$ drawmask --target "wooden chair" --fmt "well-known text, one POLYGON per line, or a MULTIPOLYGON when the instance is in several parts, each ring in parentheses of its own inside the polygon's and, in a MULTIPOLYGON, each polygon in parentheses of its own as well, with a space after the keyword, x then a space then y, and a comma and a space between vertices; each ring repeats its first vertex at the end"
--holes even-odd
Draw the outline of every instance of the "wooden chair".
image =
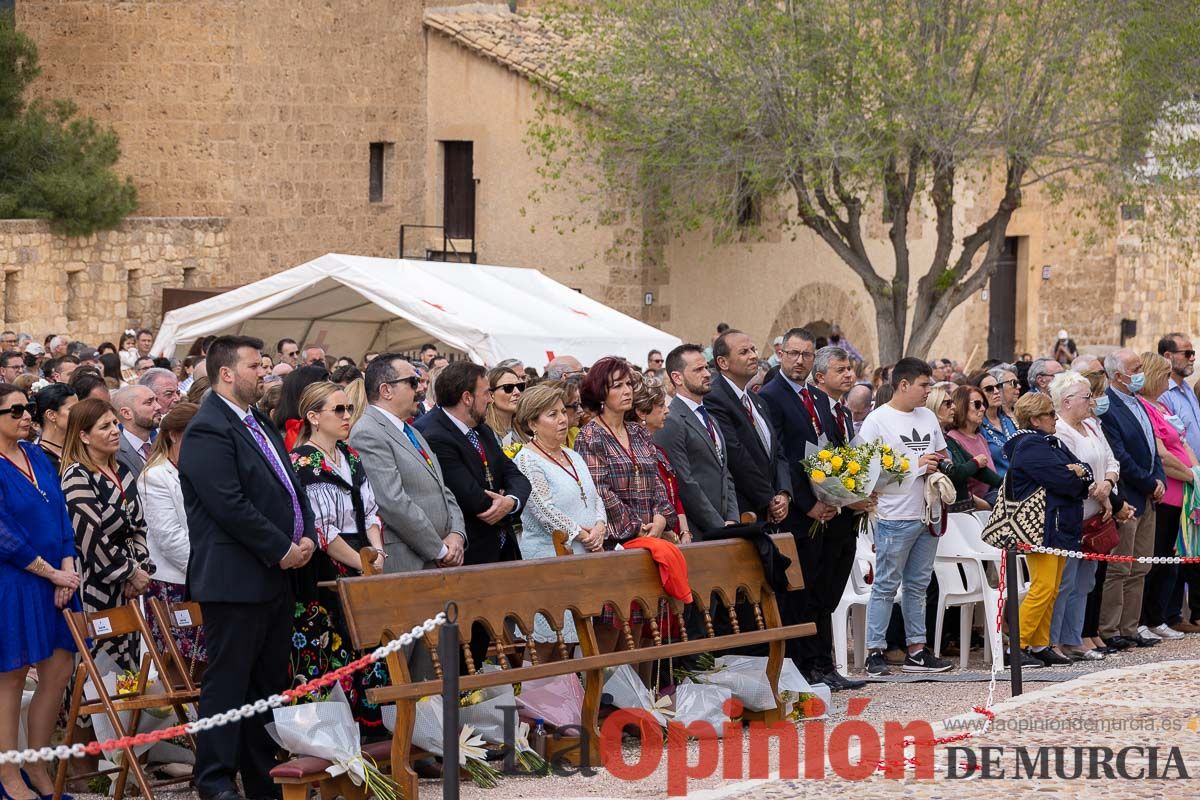
POLYGON ((151 613, 159 629, 164 632, 167 648, 162 654, 175 689, 182 691, 198 691, 196 680, 194 660, 184 658, 174 635, 174 631, 198 628, 203 625, 203 618, 199 602, 168 603, 158 598, 149 598, 147 602, 151 613), (178 677, 178 684, 174 683, 178 677))
MULTIPOLYGON (((64 610, 66 622, 80 655, 81 662, 76 672, 69 710, 65 741, 72 742, 80 715, 104 714, 118 738, 135 733, 143 710, 170 706, 181 724, 188 722, 185 705, 199 701, 199 690, 177 688, 169 683, 165 660, 156 648, 138 604, 134 602, 111 609, 89 613, 64 610), (137 635, 144 644, 147 652, 142 659, 133 690, 124 694, 110 695, 89 647, 122 635, 137 635), (147 694, 149 672, 152 664, 158 673, 162 694, 147 694), (84 685, 89 679, 99 697, 95 700, 85 699, 84 685), (128 728, 122 721, 122 713, 129 713, 128 728)), ((76 780, 113 773, 117 775, 113 793, 114 800, 122 800, 131 770, 144 798, 153 798, 153 789, 191 781, 190 776, 151 783, 133 747, 125 747, 118 767, 71 777, 76 780)), ((67 763, 59 761, 55 784, 55 797, 61 796, 67 780, 67 763)), ((195 740, 189 734, 188 739, 194 750, 195 740)))

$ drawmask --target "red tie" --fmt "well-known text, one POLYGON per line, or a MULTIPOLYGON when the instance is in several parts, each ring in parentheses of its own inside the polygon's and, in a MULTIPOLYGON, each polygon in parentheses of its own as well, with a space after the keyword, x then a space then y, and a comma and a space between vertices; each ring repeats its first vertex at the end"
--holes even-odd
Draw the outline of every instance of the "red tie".
POLYGON ((849 439, 844 409, 841 403, 837 402, 834 407, 839 428, 847 444, 849 439))
POLYGON ((811 422, 815 432, 819 435, 823 433, 822 427, 816 411, 815 404, 807 387, 802 387, 799 392, 800 397, 810 417, 811 422))

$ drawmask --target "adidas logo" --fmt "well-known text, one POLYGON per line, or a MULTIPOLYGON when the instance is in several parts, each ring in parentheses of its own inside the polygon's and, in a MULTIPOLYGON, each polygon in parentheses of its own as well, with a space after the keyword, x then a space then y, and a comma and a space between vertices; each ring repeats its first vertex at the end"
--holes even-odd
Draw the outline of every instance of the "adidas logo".
POLYGON ((931 442, 931 434, 922 436, 914 427, 911 437, 903 434, 899 435, 901 440, 909 450, 918 455, 925 453, 930 448, 931 442))

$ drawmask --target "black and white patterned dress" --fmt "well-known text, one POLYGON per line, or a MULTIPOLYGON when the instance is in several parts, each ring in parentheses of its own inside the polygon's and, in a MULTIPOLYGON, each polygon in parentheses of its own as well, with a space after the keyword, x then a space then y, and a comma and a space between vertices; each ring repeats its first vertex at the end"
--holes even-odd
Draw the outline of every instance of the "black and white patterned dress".
MULTIPOLYGON (((120 464, 116 469, 122 485, 117 486, 105 474, 92 472, 79 463, 73 463, 63 472, 62 485, 81 561, 82 584, 80 589, 84 611, 91 612, 119 607, 129 601, 124 596, 125 584, 139 566, 152 573, 146 539, 146 528, 137 494, 135 477, 120 464)), ((94 655, 103 653, 113 659, 121 670, 138 671, 140 642, 136 634, 111 638, 92 650, 94 655)))

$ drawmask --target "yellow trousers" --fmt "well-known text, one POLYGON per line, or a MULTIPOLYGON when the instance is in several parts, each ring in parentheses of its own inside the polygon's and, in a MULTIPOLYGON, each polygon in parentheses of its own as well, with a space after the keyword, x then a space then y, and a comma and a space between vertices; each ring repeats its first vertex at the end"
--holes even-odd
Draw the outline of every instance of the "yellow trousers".
POLYGON ((1066 557, 1039 553, 1028 553, 1026 557, 1031 576, 1029 591, 1020 606, 1020 644, 1022 648, 1049 646, 1050 634, 1053 612, 1066 561, 1066 557))

